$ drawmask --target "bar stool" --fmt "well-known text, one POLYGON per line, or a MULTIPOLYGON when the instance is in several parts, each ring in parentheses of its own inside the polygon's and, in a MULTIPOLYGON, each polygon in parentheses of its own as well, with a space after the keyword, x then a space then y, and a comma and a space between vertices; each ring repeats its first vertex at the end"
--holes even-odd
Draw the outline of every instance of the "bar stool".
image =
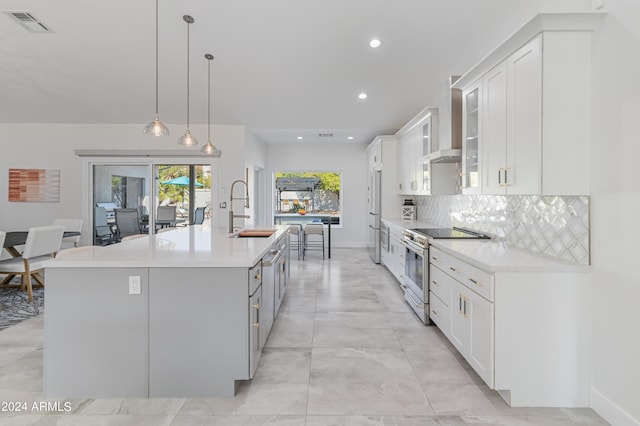
POLYGON ((293 247, 297 248, 298 259, 300 259, 300 255, 303 248, 303 233, 301 224, 291 224, 290 231, 290 246, 289 248, 290 252, 293 247), (291 239, 295 236, 295 240, 291 239))
POLYGON ((315 249, 320 250, 321 248, 323 255, 323 261, 325 257, 324 229, 322 223, 310 223, 304 226, 304 237, 303 258, 304 261, 306 251, 315 249), (319 239, 317 238, 319 235, 319 239))

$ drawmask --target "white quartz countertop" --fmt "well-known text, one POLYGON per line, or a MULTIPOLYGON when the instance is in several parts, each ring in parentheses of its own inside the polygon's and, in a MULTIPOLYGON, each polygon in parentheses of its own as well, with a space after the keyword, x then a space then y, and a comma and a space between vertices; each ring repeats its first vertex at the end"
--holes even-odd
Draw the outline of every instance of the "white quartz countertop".
POLYGON ((503 242, 469 240, 432 240, 431 245, 487 272, 588 272, 590 266, 567 261, 557 260, 513 247, 503 242))
POLYGON ((424 228, 445 228, 445 226, 441 226, 430 223, 413 220, 406 220, 399 218, 389 218, 383 217, 382 221, 386 222, 390 225, 405 229, 424 228))
POLYGON ((288 231, 290 225, 258 226, 246 229, 277 229, 276 233, 266 238, 230 238, 230 234, 214 231, 207 224, 176 228, 173 230, 143 237, 103 247, 95 246, 83 247, 79 250, 69 249, 68 253, 61 251, 56 259, 47 262, 46 268, 87 267, 252 267, 266 254, 275 242, 288 231))

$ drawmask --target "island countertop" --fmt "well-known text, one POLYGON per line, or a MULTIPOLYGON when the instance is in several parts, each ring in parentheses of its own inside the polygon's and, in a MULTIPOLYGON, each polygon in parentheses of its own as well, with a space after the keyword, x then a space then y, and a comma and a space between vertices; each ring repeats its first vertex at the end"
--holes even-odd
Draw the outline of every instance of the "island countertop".
MULTIPOLYGON (((46 263, 46 268, 57 268, 130 267, 252 267, 265 255, 276 241, 288 231, 289 225, 268 226, 269 229, 276 229, 275 233, 269 237, 257 238, 233 238, 231 234, 216 232, 208 224, 177 228, 164 232, 103 247, 97 246, 82 247, 81 250, 71 250, 67 253, 61 252, 57 258, 46 263)), ((267 229, 264 225, 246 229, 267 229)))

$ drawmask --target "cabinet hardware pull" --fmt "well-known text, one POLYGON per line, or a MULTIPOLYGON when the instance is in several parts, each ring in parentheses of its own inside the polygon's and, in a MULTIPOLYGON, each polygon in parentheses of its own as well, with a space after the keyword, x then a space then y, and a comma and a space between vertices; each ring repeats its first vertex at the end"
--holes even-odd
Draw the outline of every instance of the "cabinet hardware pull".
POLYGON ((463 312, 462 311, 462 296, 463 295, 459 294, 459 313, 463 312))
POLYGON ((467 299, 465 296, 464 301, 464 305, 463 312, 465 319, 468 315, 467 314, 467 299))
POLYGON ((510 168, 505 168, 504 173, 504 178, 505 186, 509 186, 511 185, 508 180, 508 176, 507 173, 509 169, 510 168))
POLYGON ((437 285, 435 286, 440 286, 440 283, 436 282, 438 281, 432 280, 432 284, 437 285))
POLYGON ((252 326, 256 328, 259 328, 260 324, 258 323, 253 323, 252 326))
POLYGON ((479 286, 484 286, 484 283, 482 282, 480 282, 472 278, 469 278, 469 281, 479 286))
POLYGON ((501 180, 501 171, 502 170, 498 169, 498 184, 500 185, 502 183, 501 180))
POLYGON ((450 270, 454 272, 459 272, 453 267, 449 267, 450 270))
POLYGON ((258 310, 260 309, 260 304, 258 303, 253 305, 252 306, 252 307, 258 310))
POLYGON ((436 312, 438 311, 432 310, 432 313, 436 316, 441 316, 436 312))
POLYGON ((438 261, 439 259, 437 257, 433 256, 430 258, 435 261, 438 261))
POLYGON ((260 280, 261 277, 260 274, 256 274, 254 277, 255 280, 260 280))

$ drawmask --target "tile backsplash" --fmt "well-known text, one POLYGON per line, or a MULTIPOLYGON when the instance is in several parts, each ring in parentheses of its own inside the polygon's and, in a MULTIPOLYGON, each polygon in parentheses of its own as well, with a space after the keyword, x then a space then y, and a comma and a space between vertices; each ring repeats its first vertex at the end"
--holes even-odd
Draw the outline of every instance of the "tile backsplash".
POLYGON ((590 263, 589 230, 589 196, 502 196, 480 195, 456 195, 454 196, 417 196, 417 216, 419 220, 443 226, 458 226, 486 233, 517 247, 557 258, 585 264, 590 263))

